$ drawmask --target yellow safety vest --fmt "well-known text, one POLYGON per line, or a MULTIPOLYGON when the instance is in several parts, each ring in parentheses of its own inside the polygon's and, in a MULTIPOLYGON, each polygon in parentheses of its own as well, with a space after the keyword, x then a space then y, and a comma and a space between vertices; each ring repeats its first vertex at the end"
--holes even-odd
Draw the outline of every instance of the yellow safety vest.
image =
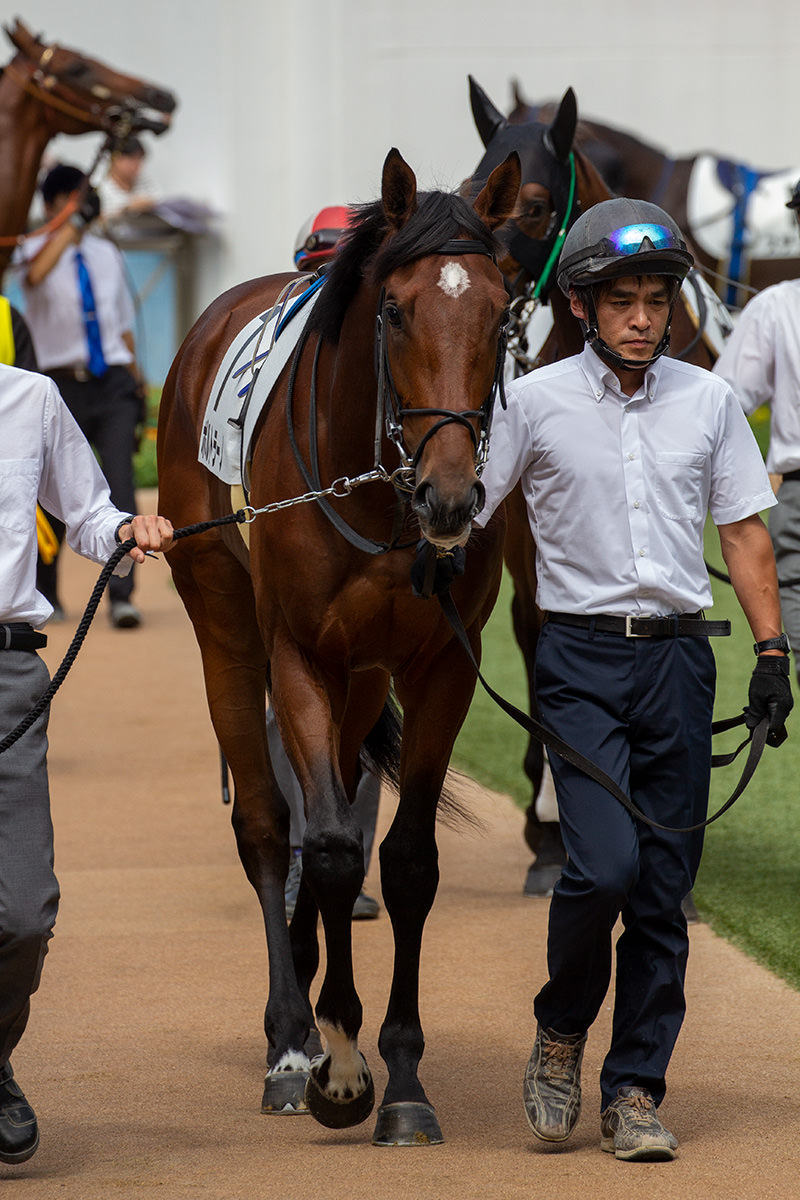
POLYGON ((15 346, 13 334, 11 307, 10 303, 5 296, 0 296, 0 362, 13 366, 15 362, 15 346))

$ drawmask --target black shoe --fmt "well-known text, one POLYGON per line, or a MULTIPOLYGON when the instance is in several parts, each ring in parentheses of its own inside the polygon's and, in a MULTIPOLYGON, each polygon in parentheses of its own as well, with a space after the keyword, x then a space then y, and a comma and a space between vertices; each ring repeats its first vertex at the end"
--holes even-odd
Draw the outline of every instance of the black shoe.
POLYGON ((39 1133, 35 1114, 15 1080, 10 1063, 6 1063, 0 1070, 0 1162, 12 1164, 24 1162, 35 1154, 39 1141, 39 1133))
POLYGON ((113 627, 121 629, 136 628, 140 626, 141 622, 141 615, 136 607, 128 601, 124 600, 118 600, 111 603, 110 617, 113 627))

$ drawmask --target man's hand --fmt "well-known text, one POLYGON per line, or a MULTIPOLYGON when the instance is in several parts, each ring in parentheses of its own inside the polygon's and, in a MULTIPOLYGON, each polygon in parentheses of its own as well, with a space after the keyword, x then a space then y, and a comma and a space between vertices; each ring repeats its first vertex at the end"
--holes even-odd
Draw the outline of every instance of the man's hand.
POLYGON ((159 551, 166 552, 171 548, 173 540, 173 527, 169 520, 157 515, 137 515, 128 523, 120 527, 117 534, 120 543, 125 542, 133 536, 138 544, 129 551, 129 556, 139 564, 145 561, 146 553, 159 551))
POLYGON ((749 689, 748 706, 744 709, 747 729, 754 729, 765 716, 769 718, 767 741, 773 747, 780 746, 786 739, 785 721, 794 705, 789 678, 789 661, 786 655, 764 655, 759 657, 751 678, 749 689))
POLYGON ((78 208, 71 218, 71 222, 75 228, 81 230, 90 224, 99 216, 101 207, 99 196, 95 188, 89 187, 78 208))

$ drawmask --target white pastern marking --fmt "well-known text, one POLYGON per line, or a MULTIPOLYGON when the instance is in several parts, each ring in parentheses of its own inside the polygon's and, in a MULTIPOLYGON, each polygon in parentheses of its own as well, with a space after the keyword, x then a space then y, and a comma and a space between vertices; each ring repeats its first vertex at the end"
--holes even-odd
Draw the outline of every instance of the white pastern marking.
POLYGON ((448 261, 442 266, 438 285, 445 294, 455 299, 461 296, 470 286, 470 282, 468 274, 464 267, 459 263, 454 261, 448 261))
POLYGON ((327 1055, 330 1059, 328 1085, 325 1090, 328 1095, 335 1099, 344 1099, 361 1095, 368 1085, 368 1074, 365 1061, 355 1042, 350 1039, 340 1028, 319 1022, 319 1030, 325 1042, 327 1055))
POLYGON ((290 1050, 285 1053, 274 1067, 268 1072, 271 1074, 290 1071, 308 1071, 310 1064, 308 1057, 302 1052, 294 1050, 290 1050))

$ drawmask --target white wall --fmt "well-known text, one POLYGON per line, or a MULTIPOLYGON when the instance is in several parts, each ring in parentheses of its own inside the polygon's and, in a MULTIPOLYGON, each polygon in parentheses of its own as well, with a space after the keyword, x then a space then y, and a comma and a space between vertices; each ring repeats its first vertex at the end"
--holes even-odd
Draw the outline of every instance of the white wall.
MULTIPOLYGON (((481 148, 469 111, 467 75, 472 72, 504 112, 511 104, 510 80, 516 76, 534 101, 557 97, 572 84, 584 114, 620 126, 678 156, 707 148, 765 169, 800 164, 797 130, 800 51, 800 4, 793 0, 665 0, 654 6, 635 0, 454 0, 236 0, 105 0, 28 0, 20 17, 36 31, 174 90, 181 100, 172 131, 152 146, 150 166, 165 193, 190 194, 224 213, 220 253, 205 257, 200 298, 204 305, 225 287, 255 274, 288 269, 296 231, 311 212, 324 204, 370 200, 378 194, 382 159, 396 144, 426 186, 456 186, 480 158, 481 148)), ((61 141, 57 153, 85 164, 93 155, 97 134, 61 141)))

